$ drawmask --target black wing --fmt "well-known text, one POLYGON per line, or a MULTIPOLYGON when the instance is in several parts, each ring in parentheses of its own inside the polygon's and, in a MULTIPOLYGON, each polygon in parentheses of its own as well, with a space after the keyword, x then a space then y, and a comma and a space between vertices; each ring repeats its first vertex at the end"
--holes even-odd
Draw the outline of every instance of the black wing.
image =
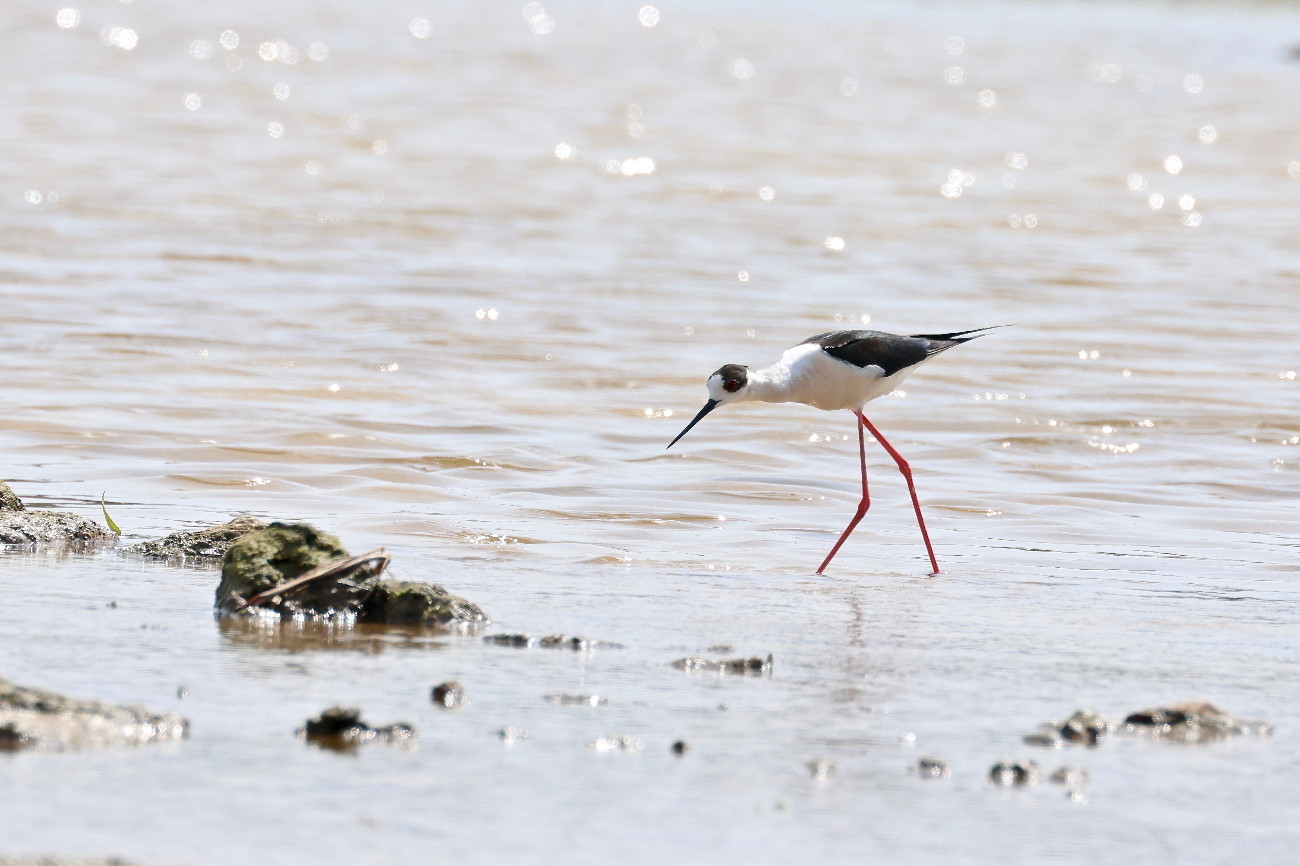
POLYGON ((803 343, 818 345, 829 355, 860 368, 876 366, 882 369, 887 376, 925 360, 930 355, 929 342, 926 338, 904 336, 869 330, 831 331, 810 338, 803 343))
POLYGON ((829 332, 809 338, 803 344, 817 344, 829 355, 858 367, 879 366, 887 376, 919 363, 936 354, 983 335, 986 328, 952 333, 903 336, 874 330, 854 330, 829 332))

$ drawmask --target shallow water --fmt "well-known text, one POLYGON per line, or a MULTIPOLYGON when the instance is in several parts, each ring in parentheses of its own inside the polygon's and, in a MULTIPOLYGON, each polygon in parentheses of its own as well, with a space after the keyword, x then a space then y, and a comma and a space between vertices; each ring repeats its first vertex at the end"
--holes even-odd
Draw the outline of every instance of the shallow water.
POLYGON ((210 9, 97 4, 64 29, 43 4, 15 2, 0 68, 0 264, 4 476, 30 505, 97 515, 101 490, 130 542, 248 512, 330 527, 355 551, 385 544, 401 578, 437 580, 489 610, 495 631, 565 632, 624 645, 588 653, 490 646, 474 635, 281 635, 218 624, 209 613, 216 575, 101 554, 8 553, 0 557, 0 677, 78 695, 183 712, 194 726, 185 744, 68 755, 1 755, 0 854, 114 855, 146 863, 740 861, 1035 862, 1289 860, 1300 835, 1300 665, 1295 661, 1300 447, 1297 316, 1300 67, 1289 57, 1300 14, 1274 6, 932 5, 693 4, 642 27, 636 6, 373 8, 363 3, 238 3, 210 9), (824 578, 811 575, 854 508, 857 486, 851 416, 794 406, 728 406, 664 451, 705 398, 703 379, 722 362, 765 363, 810 333, 863 324, 903 333, 1015 324, 933 361, 869 414, 912 462, 944 574, 930 579, 900 477, 880 450, 872 451, 873 508, 824 578), (1089 706, 1111 716, 1192 698, 1277 725, 1275 737, 1190 748, 1116 739, 1094 750, 1043 751, 1020 742, 1040 722, 1089 706), (295 741, 292 731, 332 702, 359 706, 372 723, 414 722, 420 745, 337 755, 295 741), (1085 803, 1053 785, 1003 792, 984 780, 1003 756, 1089 769, 1085 803), (690 676, 668 666, 676 657, 774 654, 771 677, 690 676), (449 713, 428 703, 430 686, 456 677, 472 703, 449 713), (923 781, 908 769, 923 755, 949 761, 952 779, 923 781), (625 734, 643 739, 641 753, 598 754, 588 743, 625 734), (600 708, 551 704, 559 693, 608 696, 600 708), (111 26, 135 30, 132 50, 101 41, 111 26), (818 781, 806 765, 825 758, 837 769, 818 781), (507 726, 530 732, 509 746, 496 733, 507 726))

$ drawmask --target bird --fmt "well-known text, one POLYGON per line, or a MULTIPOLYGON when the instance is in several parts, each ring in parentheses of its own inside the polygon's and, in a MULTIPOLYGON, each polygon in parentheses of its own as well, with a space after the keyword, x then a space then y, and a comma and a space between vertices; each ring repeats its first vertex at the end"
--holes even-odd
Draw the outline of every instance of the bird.
POLYGON ((709 376, 706 383, 709 397, 704 406, 666 448, 671 448, 706 416, 721 405, 750 401, 774 403, 796 402, 823 410, 851 410, 856 417, 860 458, 862 494, 857 510, 816 573, 822 575, 870 506, 866 466, 865 429, 883 447, 905 478, 924 544, 935 576, 941 572, 924 521, 909 463, 864 415, 866 403, 895 390, 907 376, 928 360, 956 346, 984 336, 998 326, 949 333, 901 335, 875 330, 838 330, 815 335, 786 350, 775 364, 756 370, 741 364, 725 364, 709 376))

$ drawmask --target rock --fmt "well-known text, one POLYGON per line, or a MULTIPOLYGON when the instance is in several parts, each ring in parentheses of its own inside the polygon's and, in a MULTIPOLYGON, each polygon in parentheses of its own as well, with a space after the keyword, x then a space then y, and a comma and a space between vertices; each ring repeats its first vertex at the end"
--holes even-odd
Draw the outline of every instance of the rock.
POLYGON ((112 532, 90 520, 70 512, 37 510, 29 510, 4 482, 0 482, 0 545, 15 545, 58 544, 88 546, 98 543, 115 541, 116 537, 112 532))
POLYGON ((689 746, 685 741, 677 740, 671 746, 671 750, 674 755, 685 755, 689 750, 689 746))
POLYGON ((432 689, 431 696, 432 702, 446 708, 454 708, 465 704, 465 696, 462 686, 457 682, 452 681, 439 684, 432 689))
POLYGON ((940 760, 929 758, 923 758, 918 761, 917 767, 918 775, 922 778, 950 778, 951 772, 946 763, 940 760))
POLYGON ((1052 783, 1064 785, 1072 789, 1080 788, 1088 782, 1088 772, 1080 768, 1067 766, 1061 766, 1048 778, 1052 783))
POLYGON ((1063 721, 1054 721, 1042 724, 1038 732, 1027 735, 1024 739, 1027 744, 1051 747, 1060 747, 1067 743, 1077 743, 1090 746, 1096 746, 1106 734, 1114 730, 1114 723, 1089 710, 1079 710, 1063 721))
POLYGON ((116 705, 73 699, 50 691, 18 686, 0 678, 0 750, 32 749, 54 751, 58 750, 181 739, 188 734, 188 721, 176 715, 151 713, 141 707, 116 705))
POLYGON ((481 608, 465 599, 451 594, 442 586, 435 584, 383 579, 376 583, 371 593, 364 601, 361 620, 365 622, 393 625, 432 625, 445 626, 456 623, 479 624, 488 622, 488 616, 481 608))
POLYGON ((536 644, 536 640, 530 635, 526 633, 502 633, 500 634, 488 635, 484 637, 484 641, 495 645, 522 648, 530 647, 536 644))
POLYGON ((416 739, 415 729, 409 725, 400 723, 378 728, 372 727, 363 721, 359 709, 335 707, 324 710, 318 718, 308 720, 298 734, 308 741, 323 748, 342 750, 354 748, 361 743, 377 741, 395 744, 410 744, 416 739))
POLYGON ((174 533, 158 540, 140 543, 127 548, 128 552, 151 558, 208 561, 222 558, 231 543, 246 535, 266 529, 268 524, 255 517, 244 515, 235 518, 228 522, 201 530, 174 533))
POLYGON ((1254 735, 1265 736, 1271 734, 1272 726, 1264 721, 1238 719, 1206 702, 1191 702, 1164 708, 1150 709, 1131 714, 1124 721, 1125 732, 1142 734, 1158 739, 1181 742, 1196 743, 1215 741, 1238 735, 1254 735))
POLYGON ((997 785, 1021 787, 1036 785, 1040 780, 1041 774, 1035 761, 1013 762, 1004 761, 996 764, 990 769, 990 781, 997 785))
MULTIPOLYGON (((216 592, 216 607, 232 614, 245 611, 245 602, 257 594, 285 584, 311 571, 346 558, 350 555, 336 537, 305 524, 276 523, 260 531, 245 535, 229 545, 223 561, 221 580, 216 592)), ((316 582, 291 595, 271 599, 262 606, 286 614, 306 613, 321 616, 358 613, 376 585, 378 577, 375 567, 367 562, 334 577, 316 582)))
POLYGON ((18 497, 5 482, 0 481, 0 512, 11 511, 16 511, 20 512, 25 510, 25 506, 18 497))
POLYGON ((740 658, 727 660, 716 660, 699 657, 690 657, 677 660, 672 663, 673 667, 691 673, 710 671, 721 673, 762 675, 771 673, 773 666, 773 657, 769 654, 766 659, 759 657, 740 658))

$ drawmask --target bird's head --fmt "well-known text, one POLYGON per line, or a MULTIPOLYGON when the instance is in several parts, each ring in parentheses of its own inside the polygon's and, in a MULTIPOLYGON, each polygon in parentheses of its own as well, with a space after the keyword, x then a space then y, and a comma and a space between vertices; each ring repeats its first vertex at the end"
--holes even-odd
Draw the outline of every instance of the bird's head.
POLYGON ((701 410, 667 447, 670 448, 697 424, 703 418, 719 405, 745 400, 750 386, 747 366, 738 364, 728 364, 721 367, 710 376, 706 384, 710 398, 701 410))

